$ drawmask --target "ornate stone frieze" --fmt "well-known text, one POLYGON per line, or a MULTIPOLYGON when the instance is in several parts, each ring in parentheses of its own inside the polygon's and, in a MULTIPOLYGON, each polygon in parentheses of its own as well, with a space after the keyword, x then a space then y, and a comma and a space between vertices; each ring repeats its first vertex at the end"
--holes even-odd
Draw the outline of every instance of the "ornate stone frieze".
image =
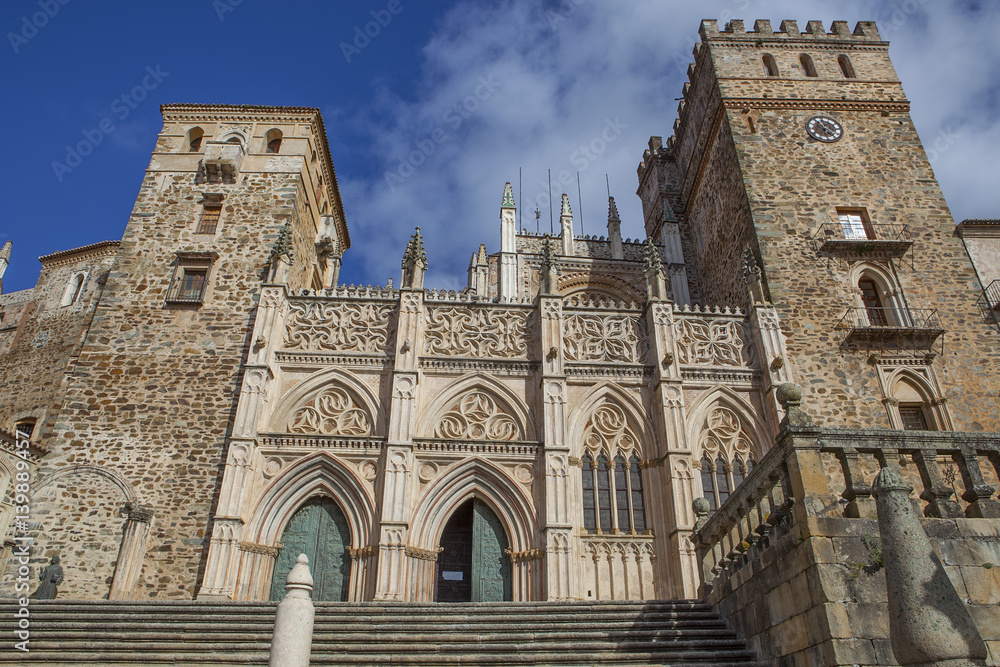
POLYGON ((474 455, 481 456, 489 455, 494 456, 513 457, 528 459, 535 457, 539 453, 540 445, 533 443, 474 442, 458 442, 447 440, 432 440, 416 439, 414 443, 414 449, 423 453, 446 454, 460 456, 474 455))
POLYGON ((441 547, 436 550, 427 550, 411 546, 405 546, 405 554, 409 557, 427 561, 436 561, 439 553, 444 550, 441 547))
POLYGON ((296 410, 289 420, 287 430, 292 433, 361 436, 371 435, 373 431, 371 420, 366 411, 356 405, 352 396, 341 387, 329 387, 314 398, 310 404, 296 410))
POLYGON ((527 311, 505 308, 445 306, 432 306, 427 308, 424 332, 424 353, 428 355, 476 357, 481 358, 523 358, 527 357, 526 331, 527 311))
POLYGON ((370 545, 359 548, 348 548, 347 550, 352 559, 356 560, 362 558, 373 556, 377 551, 376 547, 370 545))
POLYGON ((442 417, 435 429, 435 437, 460 440, 476 440, 509 441, 524 439, 514 419, 502 409, 494 398, 481 391, 471 391, 460 398, 442 417))
POLYGON ((388 348, 388 342, 392 337, 392 319, 393 306, 387 303, 375 302, 354 302, 292 301, 287 318, 284 347, 290 350, 372 353, 385 353, 388 348))
POLYGON ((238 541, 237 546, 240 550, 251 553, 255 553, 270 556, 276 558, 284 545, 280 544, 273 546, 244 541, 238 541))
POLYGON ((545 549, 533 549, 516 552, 509 549, 504 551, 509 557, 512 563, 517 563, 538 560, 544 557, 545 553, 545 549))
POLYGON ((565 316, 563 343, 565 358, 569 361, 594 361, 634 363, 640 363, 642 356, 642 343, 645 338, 642 322, 638 317, 627 315, 594 315, 576 313, 565 316))
POLYGON ((707 320, 682 317, 675 322, 675 336, 677 344, 679 363, 686 365, 705 365, 745 367, 749 365, 751 360, 751 349, 744 333, 744 325, 741 320, 727 319, 719 319, 707 320))

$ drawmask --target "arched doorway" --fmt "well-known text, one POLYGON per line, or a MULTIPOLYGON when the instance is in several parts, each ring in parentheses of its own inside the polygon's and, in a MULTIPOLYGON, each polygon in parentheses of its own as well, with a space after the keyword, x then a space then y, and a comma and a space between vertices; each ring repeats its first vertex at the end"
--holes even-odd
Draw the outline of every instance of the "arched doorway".
POLYGON ((346 549, 350 542, 350 529, 342 511, 332 498, 316 497, 309 500, 297 510, 286 526, 280 540, 283 546, 275 564, 270 596, 270 600, 280 600, 284 596, 286 578, 300 552, 308 556, 314 582, 312 594, 312 600, 329 601, 343 601, 347 599, 351 561, 346 549))
POLYGON ((437 558, 435 597, 437 602, 487 602, 512 600, 512 583, 510 558, 505 552, 509 549, 508 537, 498 517, 485 503, 477 499, 469 499, 454 512, 445 527, 440 542, 441 551, 437 558))

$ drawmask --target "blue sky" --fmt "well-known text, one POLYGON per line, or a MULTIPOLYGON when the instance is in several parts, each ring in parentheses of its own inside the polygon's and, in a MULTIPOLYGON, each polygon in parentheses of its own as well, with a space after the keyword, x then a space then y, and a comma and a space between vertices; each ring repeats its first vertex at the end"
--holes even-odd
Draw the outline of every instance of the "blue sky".
POLYGON ((316 106, 323 111, 354 247, 345 255, 343 282, 380 283, 399 276, 399 259, 414 225, 423 229, 431 265, 428 286, 463 288, 468 259, 481 242, 497 250, 499 205, 505 180, 524 203, 524 225, 534 227, 533 208, 542 207, 542 229, 547 228, 546 169, 572 174, 568 190, 579 222, 575 171, 581 172, 584 233, 601 234, 606 216, 605 173, 622 212, 624 236, 642 235, 635 169, 650 135, 669 136, 700 19, 757 18, 811 20, 877 20, 912 105, 912 114, 956 219, 1000 216, 1000 43, 993 30, 1000 22, 1000 3, 947 0, 846 0, 836 3, 807 0, 710 0, 694 3, 671 0, 393 0, 266 3, 262 0, 182 0, 166 3, 5 0, 0 10, 7 138, 2 177, 4 202, 0 241, 14 240, 12 263, 4 278, 5 292, 32 287, 40 271, 37 256, 121 236, 161 124, 159 104, 181 102, 316 106), (67 148, 88 136, 101 138, 91 154, 67 161, 67 148), (356 35, 377 18, 384 23, 367 43, 356 35), (599 136, 606 140, 600 154, 579 151, 599 136), (523 168, 523 192, 518 192, 518 168, 523 168), (409 158, 423 146, 424 160, 409 158))

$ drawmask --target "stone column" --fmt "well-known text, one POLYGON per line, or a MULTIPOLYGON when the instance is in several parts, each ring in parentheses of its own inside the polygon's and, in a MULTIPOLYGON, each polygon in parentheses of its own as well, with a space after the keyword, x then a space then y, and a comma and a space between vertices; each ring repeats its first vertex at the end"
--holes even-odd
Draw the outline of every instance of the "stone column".
POLYGON ((966 608, 953 586, 923 529, 910 501, 911 487, 893 466, 883 467, 872 486, 876 498, 888 597, 890 636, 893 651, 899 664, 926 667, 977 667, 985 665, 987 649, 966 608))
POLYGON ((147 538, 154 513, 151 507, 138 505, 129 501, 123 510, 127 516, 108 599, 131 599, 141 571, 146 551, 147 538))
POLYGON ((793 382, 791 370, 777 312, 771 305, 757 302, 751 307, 750 322, 755 341, 754 347, 762 374, 763 386, 761 390, 764 397, 765 414, 771 435, 776 436, 780 419, 777 399, 775 395, 776 388, 782 384, 793 382))

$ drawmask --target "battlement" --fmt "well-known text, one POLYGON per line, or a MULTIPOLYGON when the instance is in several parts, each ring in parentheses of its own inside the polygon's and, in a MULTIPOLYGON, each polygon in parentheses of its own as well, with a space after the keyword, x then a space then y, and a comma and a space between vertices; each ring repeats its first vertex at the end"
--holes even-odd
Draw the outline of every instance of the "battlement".
POLYGON ((874 21, 858 21, 852 33, 846 21, 833 21, 829 33, 825 30, 821 21, 813 20, 807 22, 805 31, 800 31, 796 20, 782 20, 778 31, 774 31, 770 20, 762 19, 755 20, 753 31, 747 31, 743 20, 734 19, 726 23, 722 32, 718 27, 718 20, 708 19, 702 21, 699 33, 703 42, 714 40, 745 40, 755 42, 762 39, 785 40, 804 40, 830 42, 843 42, 884 43, 874 21))

